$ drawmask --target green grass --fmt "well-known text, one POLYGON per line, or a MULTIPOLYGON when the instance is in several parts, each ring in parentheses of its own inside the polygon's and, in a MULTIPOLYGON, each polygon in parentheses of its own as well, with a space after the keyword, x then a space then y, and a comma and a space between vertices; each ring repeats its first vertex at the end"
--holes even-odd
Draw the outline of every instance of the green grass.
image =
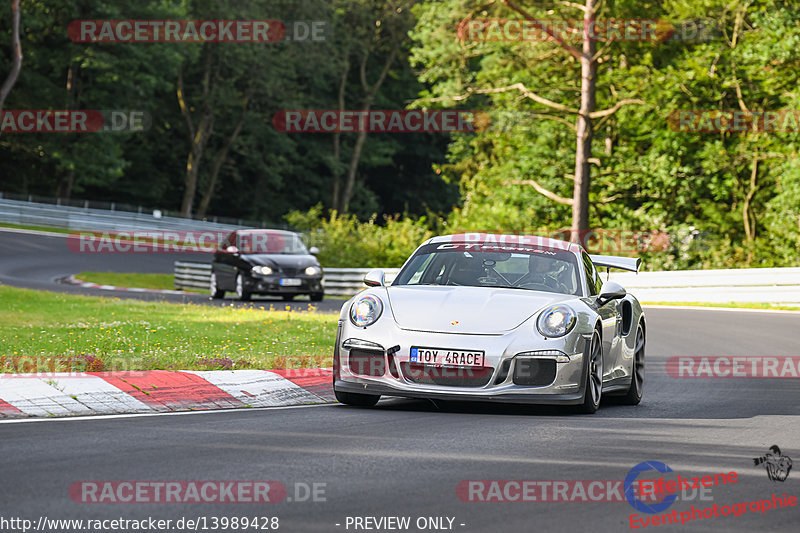
POLYGON ((43 226, 23 225, 8 223, 0 223, 0 227, 4 227, 16 229, 29 230, 52 232, 68 234, 74 232, 74 230, 63 228, 51 227, 43 226))
POLYGON ((286 310, 271 310, 262 307, 242 308, 149 302, 59 294, 0 286, 0 371, 42 371, 125 370, 181 369, 302 368, 331 366, 338 315, 286 310))
POLYGON ((738 302, 722 303, 685 302, 641 302, 642 305, 682 306, 705 307, 728 308, 754 309, 783 310, 800 311, 800 307, 796 306, 776 305, 765 303, 742 303, 738 302))
POLYGON ((170 290, 174 289, 174 276, 171 274, 152 274, 130 273, 92 272, 81 272, 75 276, 78 280, 105 285, 110 285, 124 287, 170 290))

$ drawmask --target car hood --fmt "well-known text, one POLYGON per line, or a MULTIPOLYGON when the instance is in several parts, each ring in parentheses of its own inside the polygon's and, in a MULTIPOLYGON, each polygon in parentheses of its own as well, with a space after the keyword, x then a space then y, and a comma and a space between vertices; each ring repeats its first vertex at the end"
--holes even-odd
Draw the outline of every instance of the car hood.
POLYGON ((249 263, 253 265, 293 269, 299 269, 314 265, 317 266, 318 262, 315 256, 311 255, 275 254, 243 254, 242 258, 249 263))
POLYGON ((556 302, 571 299, 575 296, 529 290, 482 287, 402 286, 390 286, 386 290, 394 318, 399 327, 406 329, 446 333, 469 334, 502 334, 518 327, 543 307, 556 302))

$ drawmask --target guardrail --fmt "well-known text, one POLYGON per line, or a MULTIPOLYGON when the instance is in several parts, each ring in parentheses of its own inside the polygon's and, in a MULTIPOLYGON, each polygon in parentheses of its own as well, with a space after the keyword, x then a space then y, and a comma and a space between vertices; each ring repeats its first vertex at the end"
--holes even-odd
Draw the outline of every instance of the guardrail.
POLYGON ((175 289, 188 289, 190 288, 208 290, 209 286, 211 270, 211 263, 186 262, 178 261, 174 263, 174 285, 175 289))
MULTIPOLYGON (((618 282, 641 301, 648 302, 766 303, 775 304, 800 304, 800 268, 767 268, 669 271, 630 273, 611 273, 609 278, 618 282)), ((604 272, 602 278, 607 279, 604 272)))
MULTIPOLYGON (((325 268, 323 281, 326 295, 335 296, 351 296, 366 288, 362 281, 364 277, 372 268, 325 268)), ((176 289, 186 289, 190 288, 208 290, 211 265, 207 263, 176 261, 174 265, 174 285, 176 289)), ((396 268, 384 269, 387 282, 392 282, 400 270, 396 268)))
POLYGON ((101 209, 82 207, 29 202, 0 197, 0 222, 13 224, 64 228, 77 231, 146 231, 151 230, 172 231, 196 231, 200 230, 217 231, 229 231, 254 227, 250 226, 166 216, 162 215, 159 211, 141 212, 120 211, 101 209))
MULTIPOLYGON (((625 273, 610 273, 610 279, 617 281, 642 302, 772 303, 800 305, 800 268, 764 268, 760 269, 734 269, 625 273)), ((363 278, 372 268, 324 268, 325 294, 333 296, 351 296, 364 289, 363 278)), ((175 287, 207 289, 211 265, 201 263, 175 262, 175 287)), ((391 283, 399 272, 397 268, 384 269, 387 283, 391 283)), ((607 276, 604 272, 601 277, 605 280, 607 276)))

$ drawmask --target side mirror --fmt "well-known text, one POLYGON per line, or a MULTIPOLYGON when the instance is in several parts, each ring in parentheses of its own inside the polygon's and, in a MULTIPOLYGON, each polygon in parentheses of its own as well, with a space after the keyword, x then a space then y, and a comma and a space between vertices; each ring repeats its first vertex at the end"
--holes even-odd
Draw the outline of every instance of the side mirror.
POLYGON ((626 289, 618 283, 614 281, 607 281, 603 286, 602 291, 597 300, 599 305, 604 305, 610 301, 625 297, 627 293, 626 289))
POLYGON ((314 246, 313 246, 309 248, 309 253, 312 255, 317 255, 320 253, 318 248, 314 246))
POLYGON ((384 270, 376 269, 372 270, 366 274, 363 281, 366 286, 371 287, 385 286, 385 275, 384 270))
POLYGON ((237 254, 239 251, 237 247, 235 246, 229 246, 225 248, 225 252, 231 254, 237 254))

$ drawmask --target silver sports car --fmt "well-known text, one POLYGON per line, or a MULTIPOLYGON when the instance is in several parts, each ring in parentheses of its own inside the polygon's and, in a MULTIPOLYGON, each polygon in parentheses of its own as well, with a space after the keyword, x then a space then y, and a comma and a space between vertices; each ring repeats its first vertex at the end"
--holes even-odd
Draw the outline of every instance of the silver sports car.
POLYGON ((334 354, 334 388, 337 400, 348 405, 373 406, 382 395, 443 400, 463 400, 576 405, 581 412, 595 413, 603 395, 620 395, 624 403, 635 405, 641 401, 644 375, 646 330, 645 317, 639 302, 615 281, 602 281, 598 267, 638 271, 641 259, 588 254, 579 244, 533 236, 481 234, 463 234, 435 237, 422 244, 406 262, 390 286, 381 270, 370 271, 363 281, 369 287, 345 303, 340 314, 334 354))

